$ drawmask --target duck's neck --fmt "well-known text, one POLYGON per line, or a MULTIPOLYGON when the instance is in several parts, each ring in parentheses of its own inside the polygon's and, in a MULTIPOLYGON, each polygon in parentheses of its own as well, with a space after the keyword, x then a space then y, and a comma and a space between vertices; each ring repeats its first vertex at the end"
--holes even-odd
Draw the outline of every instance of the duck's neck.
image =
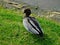
POLYGON ((25 15, 25 17, 31 17, 29 15, 25 15))

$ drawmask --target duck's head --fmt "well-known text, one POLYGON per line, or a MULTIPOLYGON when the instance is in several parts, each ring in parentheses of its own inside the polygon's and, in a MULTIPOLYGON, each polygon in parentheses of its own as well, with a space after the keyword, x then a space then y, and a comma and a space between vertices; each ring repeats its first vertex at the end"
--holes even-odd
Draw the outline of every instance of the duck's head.
POLYGON ((30 13, 31 15, 31 10, 29 9, 25 9, 24 12, 26 17, 29 17, 30 13))

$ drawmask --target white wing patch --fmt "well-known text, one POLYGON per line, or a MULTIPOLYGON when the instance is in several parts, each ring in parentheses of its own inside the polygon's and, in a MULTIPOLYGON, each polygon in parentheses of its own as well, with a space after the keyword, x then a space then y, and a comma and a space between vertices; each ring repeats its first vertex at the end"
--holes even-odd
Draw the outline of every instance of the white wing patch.
POLYGON ((40 31, 34 23, 34 22, 30 20, 31 24, 40 32, 40 31))

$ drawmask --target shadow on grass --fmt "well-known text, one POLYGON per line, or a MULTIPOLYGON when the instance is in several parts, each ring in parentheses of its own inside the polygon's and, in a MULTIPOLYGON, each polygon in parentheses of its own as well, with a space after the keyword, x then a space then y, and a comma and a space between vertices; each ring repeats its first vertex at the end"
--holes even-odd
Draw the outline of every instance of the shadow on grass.
POLYGON ((33 38, 35 43, 37 43, 39 45, 54 45, 54 40, 52 38, 48 38, 50 37, 46 34, 45 33, 44 38, 41 37, 36 35, 32 35, 33 38))

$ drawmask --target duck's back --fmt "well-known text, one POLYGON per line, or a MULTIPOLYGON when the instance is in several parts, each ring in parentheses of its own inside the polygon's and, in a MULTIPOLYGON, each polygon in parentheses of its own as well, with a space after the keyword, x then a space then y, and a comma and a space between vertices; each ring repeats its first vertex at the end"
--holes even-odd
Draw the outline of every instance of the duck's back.
POLYGON ((23 24, 26 29, 30 32, 36 34, 38 34, 42 32, 42 31, 37 21, 34 17, 27 17, 23 19, 23 24))

